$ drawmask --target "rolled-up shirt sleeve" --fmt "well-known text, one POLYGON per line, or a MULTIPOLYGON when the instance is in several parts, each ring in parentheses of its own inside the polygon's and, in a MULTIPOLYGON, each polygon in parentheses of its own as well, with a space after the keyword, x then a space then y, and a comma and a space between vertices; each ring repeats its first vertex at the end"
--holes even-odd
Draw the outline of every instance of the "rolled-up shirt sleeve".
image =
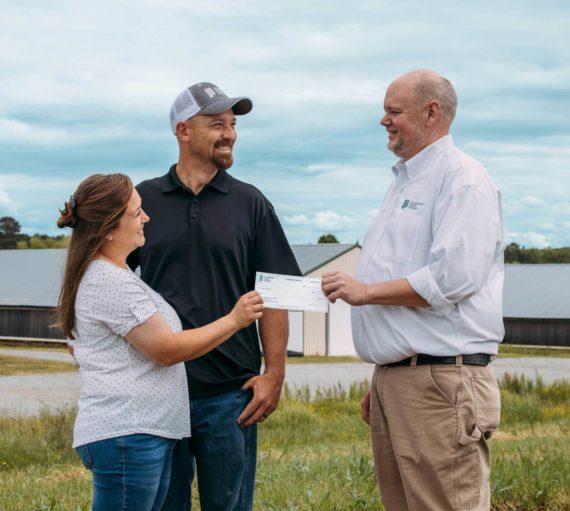
POLYGON ((502 221, 500 209, 500 198, 494 193, 479 189, 475 184, 468 184, 451 193, 434 208, 433 229, 433 241, 430 252, 429 264, 406 276, 411 287, 431 305, 431 311, 437 315, 444 316, 450 313, 460 301, 478 292, 487 280, 494 260, 501 249, 502 239, 502 221))
POLYGON ((82 301, 76 307, 76 311, 81 318, 88 314, 98 322, 105 325, 114 333, 121 337, 125 337, 132 329, 142 324, 158 311, 157 307, 152 298, 135 275, 129 271, 115 268, 111 278, 105 278, 90 281, 89 286, 84 288, 82 301))

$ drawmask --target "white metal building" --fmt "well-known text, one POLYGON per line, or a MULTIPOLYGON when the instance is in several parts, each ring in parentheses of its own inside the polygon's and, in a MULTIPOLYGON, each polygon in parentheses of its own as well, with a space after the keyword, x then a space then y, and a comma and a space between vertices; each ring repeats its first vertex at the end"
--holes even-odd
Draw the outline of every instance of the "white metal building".
MULTIPOLYGON (((350 313, 350 306, 339 300, 334 304, 330 304, 328 314, 309 312, 289 312, 290 332, 288 350, 290 354, 339 356, 343 355, 356 355, 352 339, 350 313)), ((323 273, 335 270, 343 271, 351 276, 355 274, 361 248, 358 244, 311 244, 309 245, 293 245, 292 248, 303 275, 310 277, 321 277, 323 273)))
MULTIPOLYGON (((30 338, 47 340, 63 339, 62 331, 50 327, 54 320, 53 313, 57 305, 66 256, 66 249, 47 249, 43 250, 0 250, 0 338, 30 338)), ((350 329, 350 307, 341 301, 331 306, 329 314, 290 312, 291 332, 288 349, 292 353, 300 354, 337 355, 354 354, 350 329)), ((296 245, 292 247, 303 274, 307 276, 320 276, 325 271, 338 269, 354 275, 360 249, 359 245, 327 244, 318 245, 296 245)))
MULTIPOLYGON (((0 338, 19 339, 63 339, 62 331, 52 328, 66 256, 66 249, 40 250, 0 250, 0 338)), ((505 343, 570 346, 570 264, 507 264, 505 268, 505 281, 503 305, 503 313, 506 329, 505 343)), ((290 334, 288 352, 301 355, 355 355, 351 332, 350 307, 342 301, 330 305, 329 314, 290 312, 290 334)), ((311 245, 293 245, 292 248, 304 276, 319 277, 326 271, 340 270, 354 276, 361 250, 358 244, 315 244, 311 245)))

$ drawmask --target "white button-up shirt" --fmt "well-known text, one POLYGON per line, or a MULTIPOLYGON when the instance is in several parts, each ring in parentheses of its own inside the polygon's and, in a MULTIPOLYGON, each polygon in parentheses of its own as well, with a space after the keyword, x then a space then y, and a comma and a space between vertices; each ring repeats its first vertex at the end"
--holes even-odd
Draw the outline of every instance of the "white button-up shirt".
POLYGON ((503 259, 503 230, 500 193, 481 164, 455 147, 451 136, 447 134, 406 162, 400 161, 393 168, 395 178, 388 191, 382 206, 365 237, 356 279, 367 284, 405 278, 414 290, 430 304, 430 308, 374 305, 352 307, 352 327, 356 352, 366 361, 382 364, 399 361, 418 353, 440 356, 479 353, 495 354, 504 334, 502 315, 503 259))

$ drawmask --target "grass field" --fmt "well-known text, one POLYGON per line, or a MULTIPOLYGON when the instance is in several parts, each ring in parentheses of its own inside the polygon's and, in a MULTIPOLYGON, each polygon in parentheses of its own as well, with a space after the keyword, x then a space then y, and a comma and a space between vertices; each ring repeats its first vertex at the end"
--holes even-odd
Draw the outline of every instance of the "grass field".
MULTIPOLYGON (((255 509, 287 511, 342 511, 383 509, 375 481, 367 426, 359 419, 359 401, 368 384, 364 382, 349 389, 334 389, 320 392, 317 399, 308 400, 308 389, 294 393, 286 391, 278 412, 260 427, 255 509)), ((493 509, 503 511, 570 510, 570 402, 570 382, 560 382, 546 386, 541 381, 506 376, 502 383, 503 415, 501 428, 492 439, 493 459, 492 487, 493 491, 493 509)), ((44 415, 38 418, 0 418, 0 510, 5 511, 74 511, 90 509, 90 474, 82 468, 69 446, 74 412, 67 410, 55 415, 44 415)))
POLYGON ((506 344, 501 344, 499 350, 498 358, 523 357, 535 356, 540 357, 549 357, 566 358, 570 357, 570 348, 562 347, 527 347, 518 345, 514 346, 506 344))
POLYGON ((12 341, 0 340, 0 350, 5 349, 15 349, 32 350, 53 351, 66 352, 68 348, 64 345, 59 343, 28 343, 24 342, 12 341))
MULTIPOLYGON (((570 348, 533 347, 517 346, 501 344, 499 351, 498 358, 542 357, 570 358, 570 348)), ((327 363, 357 363, 362 361, 358 357, 344 356, 333 357, 321 356, 305 356, 301 357, 287 357, 287 364, 327 363)))
POLYGON ((0 376, 9 376, 25 374, 52 373, 75 371, 79 370, 74 364, 70 363, 37 359, 7 355, 2 355, 0 350, 0 376))
MULTIPOLYGON (((533 356, 566 358, 570 357, 570 348, 563 347, 559 348, 533 346, 529 347, 519 345, 515 346, 501 343, 498 358, 532 357, 533 356)), ((322 356, 293 356, 287 358, 287 364, 300 364, 317 363, 321 364, 332 363, 357 363, 362 361, 358 357, 348 356, 338 356, 334 357, 322 356)), ((67 352, 67 347, 50 345, 36 346, 28 344, 14 343, 8 344, 0 342, 0 355, 2 355, 2 348, 13 350, 44 350, 60 352, 67 352)))

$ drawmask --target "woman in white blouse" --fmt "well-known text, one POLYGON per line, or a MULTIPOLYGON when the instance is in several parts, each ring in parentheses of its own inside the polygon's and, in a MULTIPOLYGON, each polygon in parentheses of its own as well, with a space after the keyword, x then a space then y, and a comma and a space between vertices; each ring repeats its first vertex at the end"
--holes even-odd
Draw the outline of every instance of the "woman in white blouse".
POLYGON ((93 175, 83 181, 61 211, 57 226, 73 228, 58 311, 59 324, 70 341, 81 375, 81 391, 74 431, 73 446, 84 464, 93 474, 93 511, 129 510, 152 511, 161 509, 170 477, 171 450, 176 440, 190 435, 189 406, 186 374, 182 361, 198 357, 222 343, 239 330, 262 316, 262 298, 254 291, 244 294, 227 315, 203 327, 182 331, 180 321, 171 306, 127 268, 126 259, 130 252, 144 244, 144 224, 150 220, 142 209, 140 197, 129 178, 121 174, 93 175))

